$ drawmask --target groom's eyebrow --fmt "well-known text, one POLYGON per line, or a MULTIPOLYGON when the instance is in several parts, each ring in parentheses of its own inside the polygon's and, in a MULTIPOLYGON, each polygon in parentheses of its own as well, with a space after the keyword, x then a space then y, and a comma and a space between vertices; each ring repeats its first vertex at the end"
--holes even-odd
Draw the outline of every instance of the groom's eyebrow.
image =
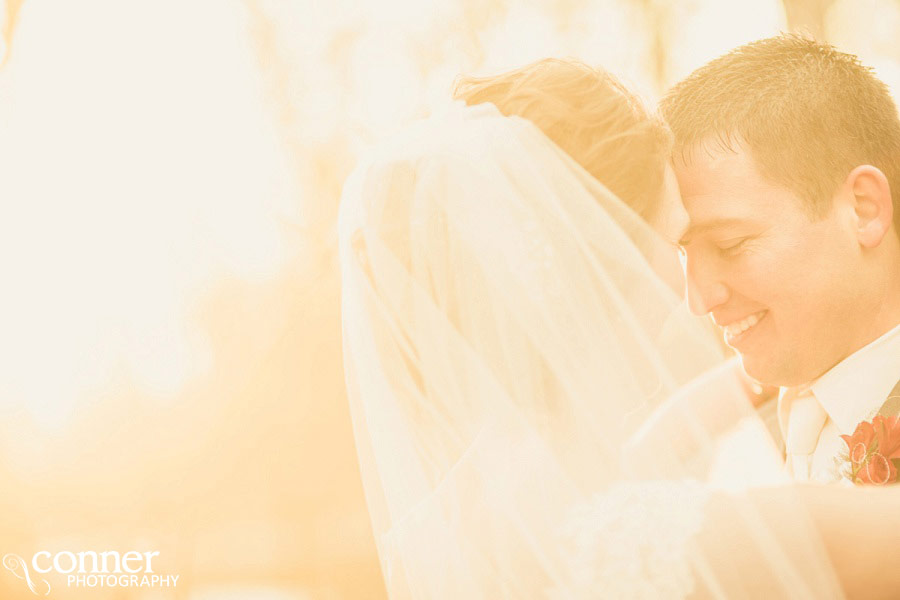
POLYGON ((692 237, 698 234, 717 229, 746 223, 745 219, 733 217, 725 217, 713 219, 708 221, 690 225, 678 241, 679 246, 684 246, 690 243, 692 237))

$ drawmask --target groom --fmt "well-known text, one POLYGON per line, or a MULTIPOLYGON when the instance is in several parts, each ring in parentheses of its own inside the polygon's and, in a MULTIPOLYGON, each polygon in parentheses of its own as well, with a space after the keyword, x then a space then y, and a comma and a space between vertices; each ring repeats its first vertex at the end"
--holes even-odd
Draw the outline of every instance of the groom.
POLYGON ((668 93, 660 106, 676 137, 674 164, 690 225, 681 240, 691 309, 698 314, 710 314, 723 331, 726 343, 737 351, 748 374, 764 383, 782 387, 777 414, 786 446, 786 468, 798 480, 828 481, 837 478, 837 458, 846 447, 839 435, 852 434, 858 423, 875 415, 900 413, 900 118, 886 86, 851 55, 838 52, 833 47, 789 34, 742 46, 696 70, 668 93))

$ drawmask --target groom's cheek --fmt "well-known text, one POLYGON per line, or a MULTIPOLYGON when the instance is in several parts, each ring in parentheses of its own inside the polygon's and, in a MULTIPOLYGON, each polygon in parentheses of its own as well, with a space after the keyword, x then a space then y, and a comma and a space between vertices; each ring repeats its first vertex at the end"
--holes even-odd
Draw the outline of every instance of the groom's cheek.
POLYGON ((684 291, 686 301, 692 313, 699 316, 704 316, 709 312, 707 306, 702 297, 702 288, 697 279, 695 271, 691 269, 687 261, 683 261, 684 265, 684 278, 685 282, 684 291))

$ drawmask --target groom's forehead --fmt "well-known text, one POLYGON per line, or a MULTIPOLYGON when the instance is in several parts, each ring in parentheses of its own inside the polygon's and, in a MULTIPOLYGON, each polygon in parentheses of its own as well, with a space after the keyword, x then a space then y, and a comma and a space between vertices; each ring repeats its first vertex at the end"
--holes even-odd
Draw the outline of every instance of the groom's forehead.
POLYGON ((675 170, 683 196, 691 196, 711 194, 718 195, 734 190, 746 189, 751 192, 767 183, 751 151, 742 145, 725 146, 720 144, 704 143, 683 151, 674 162, 675 170))
MULTIPOLYGON (((739 147, 735 149, 718 149, 701 148, 693 151, 683 160, 675 161, 674 167, 678 180, 682 203, 690 216, 692 225, 707 227, 707 221, 746 219, 781 203, 795 194, 791 190, 763 175, 754 158, 748 150, 739 147)), ((723 225, 723 222, 708 225, 723 225)))

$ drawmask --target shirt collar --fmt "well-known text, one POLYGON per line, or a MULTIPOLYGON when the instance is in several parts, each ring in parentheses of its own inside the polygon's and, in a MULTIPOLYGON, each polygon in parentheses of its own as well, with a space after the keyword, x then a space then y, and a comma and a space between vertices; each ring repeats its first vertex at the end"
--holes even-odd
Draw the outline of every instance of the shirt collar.
POLYGON ((811 390, 842 434, 851 434, 859 423, 872 417, 886 400, 900 376, 900 324, 843 360, 812 383, 811 390))

